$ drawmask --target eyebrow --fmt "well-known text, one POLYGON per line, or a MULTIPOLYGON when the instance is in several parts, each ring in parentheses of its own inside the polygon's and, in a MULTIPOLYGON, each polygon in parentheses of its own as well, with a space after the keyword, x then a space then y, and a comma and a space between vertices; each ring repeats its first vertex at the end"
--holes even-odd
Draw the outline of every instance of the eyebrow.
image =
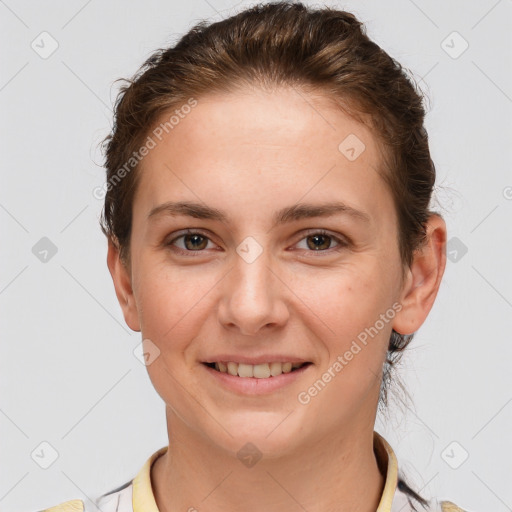
MULTIPOLYGON (((371 217, 366 213, 349 206, 341 202, 329 202, 331 203, 317 204, 301 203, 284 208, 276 212, 273 216, 273 226, 280 224, 284 224, 308 218, 323 217, 338 215, 347 215, 357 220, 362 221, 367 224, 371 223, 371 217)), ((213 220, 229 224, 229 218, 223 211, 200 203, 194 202, 182 201, 176 202, 170 201, 159 205, 153 208, 148 215, 148 219, 163 215, 164 214, 171 216, 187 216, 200 219, 213 220)))

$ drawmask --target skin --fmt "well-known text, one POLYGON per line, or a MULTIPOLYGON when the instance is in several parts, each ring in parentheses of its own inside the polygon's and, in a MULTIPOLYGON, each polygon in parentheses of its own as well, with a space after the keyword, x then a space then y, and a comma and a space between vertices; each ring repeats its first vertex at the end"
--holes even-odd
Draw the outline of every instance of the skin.
POLYGON ((129 265, 122 265, 116 245, 109 241, 107 261, 127 325, 159 348, 159 356, 147 366, 151 381, 165 403, 170 450, 153 465, 151 479, 158 508, 163 512, 205 508, 212 512, 231 510, 281 512, 302 507, 309 512, 351 510, 376 511, 382 492, 385 477, 379 472, 373 450, 373 433, 383 364, 392 327, 401 334, 414 333, 424 322, 435 300, 445 267, 446 223, 434 214, 428 224, 428 244, 417 254, 403 281, 398 246, 397 219, 392 196, 377 170, 381 157, 373 132, 334 107, 326 98, 283 88, 272 93, 254 90, 198 98, 198 105, 143 159, 141 181, 135 195, 129 265), (200 362, 223 352, 251 355, 283 353, 314 363, 299 379, 267 396, 241 396, 218 385, 200 362), (350 346, 360 333, 396 303, 402 308, 306 406, 297 400, 298 393, 308 389, 350 346), (340 200, 370 217, 368 224, 347 215, 303 219, 272 227, 273 212, 298 203, 320 204, 340 200), (224 211, 229 222, 165 215, 148 221, 148 214, 155 206, 170 201, 195 201, 224 211), (355 134, 367 148, 352 162, 337 147, 350 134, 355 134), (246 237, 252 237, 261 245, 262 254, 250 264, 235 251, 246 237), (236 454, 249 441, 264 455, 253 467, 245 467, 236 454), (175 240, 187 228, 201 230, 198 249, 183 237, 175 240), (314 231, 324 228, 329 234, 315 243, 322 249, 314 251, 314 231), (349 242, 345 247, 329 235, 349 242))

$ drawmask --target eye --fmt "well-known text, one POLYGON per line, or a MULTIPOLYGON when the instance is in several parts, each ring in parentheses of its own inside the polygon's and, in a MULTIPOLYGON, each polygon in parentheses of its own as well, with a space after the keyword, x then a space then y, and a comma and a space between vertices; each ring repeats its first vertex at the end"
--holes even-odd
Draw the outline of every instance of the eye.
POLYGON ((187 231, 165 243, 166 246, 172 246, 173 249, 180 253, 204 252, 202 250, 208 248, 208 242, 213 243, 206 235, 198 231, 188 230, 187 231), (177 241, 181 241, 181 246, 177 245, 177 241))
MULTIPOLYGON (((208 236, 200 231, 189 229, 164 244, 171 247, 173 251, 183 254, 192 255, 191 253, 200 253, 209 248, 215 245, 208 236), (212 246, 207 245, 211 242, 212 246)), ((340 250, 350 245, 347 241, 324 230, 312 230, 299 241, 306 240, 306 246, 298 248, 304 249, 308 252, 328 252, 340 250), (336 246, 332 247, 332 241, 336 241, 336 246)))
POLYGON ((309 253, 310 252, 328 252, 330 249, 335 250, 340 250, 345 247, 349 245, 346 241, 324 230, 315 230, 317 231, 312 231, 300 241, 304 240, 306 241, 306 245, 305 249, 310 249, 309 253), (337 245, 333 248, 329 247, 332 245, 332 240, 336 241, 337 245))

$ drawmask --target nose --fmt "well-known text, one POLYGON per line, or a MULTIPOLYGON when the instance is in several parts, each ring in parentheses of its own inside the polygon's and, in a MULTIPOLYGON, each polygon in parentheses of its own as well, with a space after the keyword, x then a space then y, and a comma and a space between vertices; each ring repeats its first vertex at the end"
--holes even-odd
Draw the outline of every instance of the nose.
POLYGON ((271 257, 264 251, 255 261, 249 262, 237 255, 232 269, 222 282, 222 296, 219 308, 219 320, 226 329, 235 330, 244 335, 256 335, 261 331, 266 331, 271 328, 276 329, 285 325, 289 316, 289 302, 290 290, 279 276, 277 269, 271 268, 271 257))

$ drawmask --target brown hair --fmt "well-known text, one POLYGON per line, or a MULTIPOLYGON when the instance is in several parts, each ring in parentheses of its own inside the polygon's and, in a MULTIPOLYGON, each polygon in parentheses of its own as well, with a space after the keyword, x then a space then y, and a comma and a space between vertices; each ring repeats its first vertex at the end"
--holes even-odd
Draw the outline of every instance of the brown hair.
MULTIPOLYGON (((367 37, 364 26, 353 14, 330 8, 312 9, 300 3, 275 2, 257 5, 227 19, 209 25, 204 21, 196 25, 173 46, 155 51, 120 91, 115 104, 113 131, 103 141, 108 184, 100 223, 102 231, 118 246, 122 260, 130 265, 129 247, 132 218, 132 205, 140 170, 138 151, 161 116, 181 105, 190 104, 190 99, 215 92, 226 93, 246 86, 272 89, 281 86, 319 93, 333 100, 347 113, 371 127, 382 150, 381 175, 388 185, 393 197, 398 219, 398 243, 404 274, 412 262, 413 254, 426 240, 425 224, 430 216, 429 204, 435 180, 435 168, 430 156, 427 133, 423 126, 424 119, 423 96, 409 78, 401 65, 367 37)), ((391 372, 413 335, 402 335, 393 330, 381 387, 381 402, 387 405, 387 385, 390 380, 391 372)))

